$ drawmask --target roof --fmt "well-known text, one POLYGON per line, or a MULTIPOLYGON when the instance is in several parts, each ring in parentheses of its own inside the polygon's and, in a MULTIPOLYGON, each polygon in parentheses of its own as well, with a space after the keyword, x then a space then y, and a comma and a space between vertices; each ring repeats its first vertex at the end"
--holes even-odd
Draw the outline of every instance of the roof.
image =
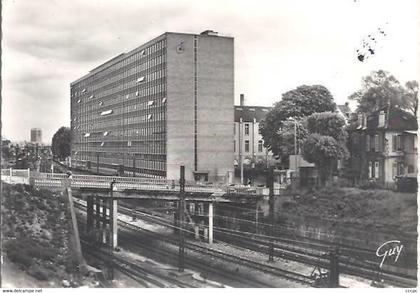
POLYGON ((389 115, 387 115, 387 126, 386 128, 390 130, 417 130, 418 128, 417 120, 415 116, 403 110, 397 108, 393 108, 392 110, 391 108, 389 115))
POLYGON ((386 114, 386 121, 384 121, 383 126, 379 126, 379 118, 381 111, 377 111, 367 116, 366 123, 366 128, 362 128, 356 123, 350 126, 350 129, 364 129, 373 130, 378 129, 391 130, 406 131, 413 130, 413 131, 418 129, 417 119, 414 115, 401 109, 395 107, 389 109, 389 114, 387 111, 383 111, 388 114, 386 114))
POLYGON ((243 122, 255 122, 253 121, 259 122, 264 119, 268 112, 272 110, 272 107, 256 106, 234 106, 235 108, 235 122, 240 122, 241 117, 243 122))
POLYGON ((196 36, 200 35, 202 37, 209 37, 228 38, 233 39, 233 37, 219 34, 215 32, 211 33, 211 29, 209 34, 204 34, 176 32, 166 32, 152 39, 133 49, 128 52, 122 53, 108 60, 97 66, 88 73, 74 81, 70 85, 72 86, 85 79, 121 61, 126 58, 128 58, 132 55, 144 49, 150 45, 160 40, 165 38, 168 34, 187 35, 191 35, 196 36))
POLYGON ((350 113, 352 112, 349 106, 347 105, 349 104, 346 104, 342 105, 337 105, 337 107, 343 114, 346 113, 350 113))

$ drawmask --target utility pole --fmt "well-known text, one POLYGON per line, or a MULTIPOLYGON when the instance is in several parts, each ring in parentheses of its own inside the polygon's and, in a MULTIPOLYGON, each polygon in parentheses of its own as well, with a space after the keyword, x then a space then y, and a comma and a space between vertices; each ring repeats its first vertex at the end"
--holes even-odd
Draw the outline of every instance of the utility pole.
POLYGON ((332 248, 329 254, 330 262, 329 282, 329 287, 334 288, 340 287, 339 286, 339 261, 338 257, 339 251, 338 246, 333 249, 332 248))
POLYGON ((242 118, 241 116, 239 123, 239 152, 240 174, 241 184, 244 184, 243 175, 244 170, 243 169, 243 157, 242 150, 243 140, 242 142, 243 136, 241 139, 242 133, 242 118))
POLYGON ((180 191, 179 206, 178 204, 179 210, 179 225, 178 223, 179 229, 179 263, 178 268, 179 272, 183 272, 185 267, 184 258, 185 241, 184 236, 184 224, 185 196, 185 166, 180 166, 180 191))
POLYGON ((109 217, 109 223, 110 231, 109 235, 110 241, 109 246, 110 250, 111 258, 109 269, 109 276, 110 280, 113 280, 114 278, 113 260, 114 256, 114 223, 114 217, 118 216, 114 213, 114 199, 113 192, 115 183, 116 185, 116 181, 114 178, 110 184, 110 188, 109 217))
POLYGON ((270 227, 270 237, 271 235, 269 246, 269 262, 273 262, 274 260, 274 244, 273 240, 274 234, 274 175, 274 171, 272 166, 271 166, 268 171, 267 178, 267 186, 269 189, 269 207, 270 227))
POLYGON ((133 177, 137 176, 136 175, 136 170, 135 172, 136 167, 136 163, 135 154, 133 154, 133 177))

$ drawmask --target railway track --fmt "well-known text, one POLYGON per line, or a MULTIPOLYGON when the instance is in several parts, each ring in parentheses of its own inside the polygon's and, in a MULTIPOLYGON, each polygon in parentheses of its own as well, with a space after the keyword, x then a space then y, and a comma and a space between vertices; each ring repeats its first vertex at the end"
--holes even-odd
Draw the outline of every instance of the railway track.
MULTIPOLYGON (((230 254, 189 242, 185 242, 185 248, 195 252, 199 254, 217 258, 218 259, 250 268, 279 277, 302 284, 313 286, 314 280, 308 276, 298 273, 289 271, 245 258, 230 254)), ((145 229, 123 221, 118 220, 119 226, 136 233, 136 234, 140 233, 149 237, 177 246, 178 244, 178 239, 174 237, 163 236, 158 233, 145 229)), ((254 280, 244 280, 242 277, 239 282, 248 284, 252 281, 252 287, 271 287, 268 284, 254 280)), ((131 244, 139 245, 144 237, 139 237, 139 235, 127 239, 120 233, 120 239, 126 239, 131 244)), ((204 269, 208 271, 210 267, 208 263, 202 263, 200 269, 204 269)), ((80 208, 85 209, 85 206, 75 202, 76 205, 80 208)), ((196 260, 190 263, 190 265, 195 265, 196 260)), ((177 259, 178 256, 172 253, 172 256, 177 259)), ((220 270, 217 271, 220 275, 220 270)))
MULTIPOLYGON (((210 273, 214 275, 218 275, 222 277, 226 277, 226 275, 229 275, 229 281, 235 281, 234 285, 238 287, 261 288, 267 288, 272 286, 266 283, 255 280, 245 279, 237 275, 233 275, 231 271, 225 271, 215 267, 209 266, 208 262, 196 259, 191 259, 187 256, 184 261, 185 265, 196 270, 207 273, 210 273)), ((156 253, 167 260, 165 261, 171 260, 170 262, 176 266, 178 260, 178 256, 172 251, 167 250, 160 247, 159 248, 149 245, 140 239, 141 237, 130 235, 132 236, 128 236, 124 234, 120 236, 120 240, 127 242, 131 245, 144 249, 150 252, 156 253)))
POLYGON ((163 288, 166 287, 164 283, 158 281, 154 278, 151 278, 147 272, 143 272, 145 271, 134 263, 130 263, 122 259, 105 252, 101 251, 98 247, 90 244, 86 241, 81 239, 81 243, 85 253, 87 253, 97 259, 105 262, 109 264, 111 261, 113 269, 117 269, 137 282, 141 284, 146 287, 150 287, 151 283, 155 287, 163 288))
MULTIPOLYGON (((390 284, 399 287, 413 287, 417 286, 417 280, 410 277, 404 274, 377 270, 375 264, 364 262, 355 263, 355 258, 352 262, 348 257, 340 256, 340 272, 365 278, 367 277, 375 281, 384 280, 390 284)), ((274 256, 313 266, 328 268, 329 262, 325 259, 326 253, 331 247, 324 244, 315 243, 311 248, 292 245, 293 240, 290 240, 285 243, 274 242, 274 256)), ((236 258, 236 263, 243 261, 247 262, 249 267, 268 273, 276 274, 287 279, 307 284, 312 284, 313 280, 307 276, 301 274, 279 269, 273 273, 273 267, 251 261, 247 259, 243 260, 237 257, 219 251, 206 248, 200 245, 189 242, 186 247, 194 251, 201 252, 218 257, 224 258, 228 260, 230 256, 236 258)), ((231 244, 240 248, 245 248, 259 252, 266 250, 268 251, 269 242, 273 237, 261 235, 263 240, 243 236, 242 233, 233 233, 229 231, 231 235, 230 239, 225 235, 217 238, 227 240, 231 244)), ((164 219, 158 219, 154 216, 124 207, 119 207, 120 211, 128 215, 137 217, 160 225, 173 227, 173 224, 164 219)), ((357 252, 356 248, 348 246, 343 248, 348 250, 346 251, 357 252)), ((170 241, 166 238, 162 239, 161 235, 157 234, 156 237, 160 237, 161 241, 170 241)), ((177 239, 171 239, 172 243, 176 244, 177 239)), ((132 229, 143 229, 133 225, 132 229)), ((367 249, 361 249, 362 253, 368 251, 367 249)), ((215 234, 218 233, 216 227, 215 234)), ((231 258, 230 261, 235 261, 231 258)))
MULTIPOLYGON (((354 258, 352 259, 348 256, 339 256, 341 272, 365 278, 367 277, 378 282, 381 279, 386 281, 390 284, 399 287, 417 287, 417 280, 408 275, 400 273, 383 270, 379 271, 376 263, 370 262, 365 260, 361 261, 354 258)), ((273 243, 275 256, 313 266, 318 266, 328 268, 329 262, 325 259, 326 253, 331 249, 331 245, 322 244, 318 243, 314 243, 311 248, 297 246, 293 240, 288 239, 285 244, 277 241, 273 243)), ((268 250, 269 242, 273 237, 261 235, 263 240, 244 236, 243 233, 237 233, 230 231, 228 233, 232 234, 230 238, 219 233, 219 239, 227 240, 229 238, 229 243, 255 251, 261 251, 268 250)), ((165 220, 156 219, 156 217, 143 212, 135 211, 125 207, 121 207, 121 211, 127 214, 135 216, 160 225, 169 226, 173 224, 165 220)), ((351 255, 355 253, 368 253, 375 256, 375 252, 369 249, 361 248, 360 251, 356 248, 349 245, 342 247, 340 244, 340 251, 345 251, 347 255, 351 255)), ((218 228, 215 228, 215 236, 217 233, 218 228)))

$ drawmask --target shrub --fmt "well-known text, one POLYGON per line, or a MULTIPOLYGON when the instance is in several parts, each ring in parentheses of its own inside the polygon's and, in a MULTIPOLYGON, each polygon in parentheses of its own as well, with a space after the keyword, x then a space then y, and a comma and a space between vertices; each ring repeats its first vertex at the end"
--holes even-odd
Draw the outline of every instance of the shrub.
POLYGON ((365 190, 372 189, 380 189, 382 186, 376 182, 374 181, 369 181, 365 182, 359 185, 358 188, 365 190))
POLYGON ((28 254, 33 257, 36 258, 43 260, 52 260, 57 256, 58 252, 58 250, 54 248, 49 247, 33 246, 26 249, 28 250, 28 254))
POLYGON ((28 270, 28 274, 34 277, 39 280, 44 281, 45 281, 50 279, 49 272, 46 270, 36 265, 34 265, 28 270))
POLYGON ((9 250, 7 253, 9 259, 13 262, 17 264, 23 265, 26 269, 27 268, 32 265, 33 261, 34 260, 27 255, 28 254, 21 252, 23 251, 15 250, 9 250))

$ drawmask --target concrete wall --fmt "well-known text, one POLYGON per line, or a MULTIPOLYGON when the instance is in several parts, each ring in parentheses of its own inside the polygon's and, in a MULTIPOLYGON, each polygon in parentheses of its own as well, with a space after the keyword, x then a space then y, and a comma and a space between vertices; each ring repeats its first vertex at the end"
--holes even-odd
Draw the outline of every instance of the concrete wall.
MULTIPOLYGON (((210 36, 204 36, 198 35, 197 60, 197 121, 198 135, 197 140, 198 154, 197 171, 209 171, 209 180, 222 179, 229 171, 233 172, 233 146, 234 82, 233 39, 210 36)), ((194 105, 195 101, 194 92, 194 35, 167 33, 167 178, 179 178, 179 165, 186 165, 186 180, 192 180, 195 169, 194 162, 194 105), (182 50, 176 49, 182 46, 182 50)))
POLYGON ((250 159, 254 156, 256 163, 261 159, 265 163, 267 158, 269 162, 273 161, 272 153, 263 146, 262 152, 259 152, 258 143, 260 140, 264 143, 262 136, 259 132, 259 123, 247 122, 242 122, 241 127, 239 122, 234 122, 235 131, 234 140, 235 147, 234 148, 234 158, 239 165, 239 151, 240 147, 242 147, 241 151, 244 159, 250 159), (245 139, 250 141, 249 151, 245 153, 245 139), (249 135, 245 135, 245 124, 249 124, 249 135))
POLYGON ((186 180, 192 180, 191 174, 194 169, 194 88, 193 35, 171 34, 167 34, 167 132, 167 178, 172 179, 179 178, 179 166, 185 165, 186 171, 186 180), (182 52, 177 51, 177 47, 182 44, 184 48, 182 52))
POLYGON ((229 172, 233 172, 233 126, 232 121, 234 121, 234 42, 233 38, 225 38, 210 36, 198 36, 198 64, 197 64, 198 76, 198 170, 209 170, 209 180, 213 179, 220 180, 229 172))

